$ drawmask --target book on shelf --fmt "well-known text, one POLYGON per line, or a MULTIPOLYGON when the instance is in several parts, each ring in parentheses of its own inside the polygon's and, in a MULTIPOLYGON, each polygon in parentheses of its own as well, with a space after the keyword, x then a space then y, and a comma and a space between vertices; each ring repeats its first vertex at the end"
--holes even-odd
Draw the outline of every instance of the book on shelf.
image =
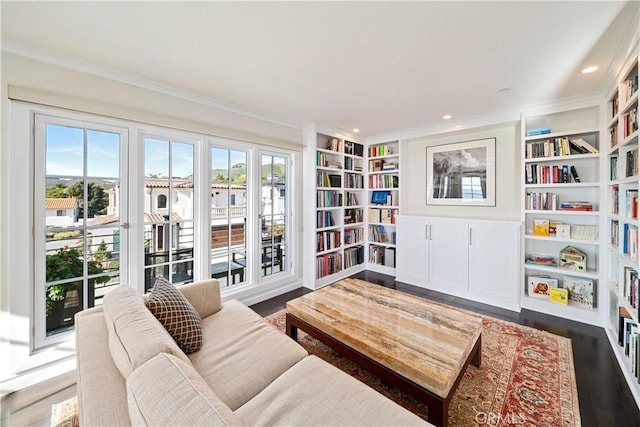
POLYGON ((621 306, 619 307, 618 324, 618 345, 622 347, 624 346, 625 336, 625 325, 626 319, 632 320, 632 316, 625 307, 621 306))
POLYGON ((549 237, 549 220, 547 219, 533 219, 533 234, 534 236, 538 236, 549 237))
POLYGON ((550 293, 549 300, 554 303, 564 305, 568 305, 568 290, 560 288, 552 288, 551 290, 550 288, 550 293))
POLYGON ((575 147, 579 147, 584 150, 585 150, 585 153, 592 153, 594 154, 599 153, 599 150, 588 142, 582 138, 576 137, 578 138, 570 138, 569 140, 575 147))
POLYGON ((557 237, 557 227, 563 225, 564 225, 562 221, 556 220, 549 220, 549 236, 552 237, 557 237))
POLYGON ((369 208, 368 213, 368 221, 374 223, 380 223, 381 221, 381 214, 380 209, 374 208, 369 208))
POLYGON ((572 179, 577 183, 581 182, 576 169, 574 165, 571 165, 570 167, 571 175, 572 179))
POLYGON ((623 271, 624 275, 624 281, 620 290, 622 296, 630 305, 634 309, 638 312, 638 305, 639 292, 638 271, 634 268, 626 266, 623 271))
POLYGON ((630 257, 635 260, 638 256, 638 226, 627 223, 624 223, 623 227, 622 236, 623 241, 622 244, 622 253, 630 257))
POLYGON ((556 237, 561 238, 570 238, 571 226, 572 225, 566 224, 560 224, 556 226, 556 237))
POLYGON ((609 158, 610 176, 610 180, 613 181, 617 179, 617 170, 618 156, 612 156, 609 158))
POLYGON ((566 201, 560 203, 560 209, 563 210, 586 211, 593 211, 593 204, 589 202, 583 201, 566 201))
POLYGON ((534 136, 546 134, 552 133, 551 132, 550 128, 545 128, 547 127, 543 128, 536 128, 527 130, 527 136, 534 136))
POLYGON ((525 202, 525 208, 529 210, 556 210, 558 200, 558 196, 552 193, 546 192, 539 193, 527 192, 525 202))
POLYGON ((544 299, 549 299, 551 288, 558 288, 558 280, 554 278, 547 276, 528 276, 528 284, 527 291, 529 296, 533 298, 544 299))
POLYGON ((625 211, 626 216, 630 218, 637 219, 638 217, 638 189, 630 189, 626 191, 626 213, 625 211))
POLYGON ((570 236, 572 239, 585 240, 598 240, 598 226, 592 225, 573 225, 570 229, 570 236))
POLYGON ((555 257, 549 255, 543 254, 538 254, 532 253, 527 256, 526 263, 531 264, 549 266, 555 266, 557 265, 555 257))
POLYGON ((337 138, 329 138, 326 148, 329 150, 339 152, 343 152, 343 142, 341 139, 337 138))
POLYGON ((625 177, 632 177, 638 175, 638 149, 634 149, 627 152, 626 155, 625 173, 625 177))
POLYGON ((396 249, 391 247, 386 247, 384 250, 384 265, 388 267, 395 268, 396 253, 396 249))
POLYGON ((595 308, 596 306, 595 302, 596 300, 594 281, 590 279, 573 277, 568 276, 563 278, 562 287, 568 290, 569 294, 569 301, 576 304, 584 306, 588 308, 595 308))

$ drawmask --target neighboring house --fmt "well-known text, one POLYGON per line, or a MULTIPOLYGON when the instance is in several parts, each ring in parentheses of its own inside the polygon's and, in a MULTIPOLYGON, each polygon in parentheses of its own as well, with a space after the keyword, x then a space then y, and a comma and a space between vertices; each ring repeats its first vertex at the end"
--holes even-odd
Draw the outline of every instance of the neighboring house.
POLYGON ((69 198, 45 198, 46 220, 46 226, 56 226, 65 227, 72 226, 78 221, 79 211, 78 198, 73 197, 69 198))

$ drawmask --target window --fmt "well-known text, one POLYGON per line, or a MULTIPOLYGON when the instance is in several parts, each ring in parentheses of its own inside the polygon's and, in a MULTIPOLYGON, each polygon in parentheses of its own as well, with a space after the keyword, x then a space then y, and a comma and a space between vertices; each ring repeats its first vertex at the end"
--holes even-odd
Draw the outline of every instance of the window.
POLYGON ((146 292, 152 288, 157 277, 164 277, 175 284, 188 283, 193 281, 194 269, 194 200, 195 194, 194 167, 195 157, 193 143, 153 137, 144 137, 144 195, 150 199, 144 201, 144 279, 146 292), (167 199, 180 201, 167 207, 167 199), (157 200, 157 209, 154 209, 151 200, 157 200))
POLYGON ((287 197, 288 179, 288 158, 280 155, 261 154, 261 185, 262 207, 261 217, 262 221, 261 228, 261 275, 265 277, 287 271, 286 255, 288 231, 288 206, 289 202, 287 197))
POLYGON ((223 288, 246 282, 248 250, 247 243, 247 229, 249 224, 247 212, 250 207, 245 200, 240 204, 236 204, 236 195, 246 194, 247 189, 248 161, 248 151, 232 150, 222 146, 210 147, 211 181, 212 189, 210 227, 210 261, 211 277, 219 280, 223 288))
POLYGON ((109 209, 109 197, 121 184, 121 158, 125 143, 125 132, 120 129, 37 115, 35 132, 36 140, 36 170, 40 171, 36 182, 35 203, 36 256, 35 260, 36 296, 36 340, 41 345, 48 341, 55 342, 56 336, 73 328, 75 312, 101 304, 102 297, 121 281, 121 257, 125 254, 121 245, 115 246, 123 218, 118 210, 109 209), (46 214, 50 209, 55 211, 55 216, 46 214))
POLYGON ((160 209, 166 209, 167 207, 167 196, 163 194, 162 194, 158 196, 157 201, 157 208, 160 209))
MULTIPOLYGON (((127 283, 141 291, 151 288, 158 276, 166 277, 176 285, 217 276, 224 287, 237 289, 239 298, 249 298, 266 292, 261 286, 278 286, 289 277, 274 274, 291 269, 282 260, 288 247, 288 212, 283 217, 291 193, 282 185, 290 167, 288 155, 270 154, 273 158, 263 165, 260 146, 218 138, 206 142, 202 136, 179 131, 15 102, 9 161, 33 162, 33 166, 15 174, 10 189, 10 212, 15 221, 17 231, 10 230, 11 241, 15 242, 34 231, 34 237, 13 247, 7 258, 13 267, 10 273, 12 295, 19 295, 19 301, 10 303, 9 312, 21 315, 33 309, 33 317, 21 327, 13 329, 12 342, 21 343, 28 359, 36 350, 70 340, 75 312, 102 304, 103 297, 118 284, 127 283), (263 242, 262 221, 283 239, 263 242), (264 193, 268 205, 276 210, 263 211, 260 205, 264 193), (21 272, 27 272, 29 284, 20 283, 21 272), (31 135, 34 146, 12 142, 28 140, 31 135), (260 171, 264 167, 267 176, 279 178, 263 180, 260 171), (130 142, 129 135, 139 135, 130 142), (278 165, 282 158, 288 165, 278 165), (25 198, 26 188, 32 197, 25 198)), ((51 353, 51 361, 61 353, 51 353)))
POLYGON ((481 176, 474 176, 470 177, 462 177, 462 199, 483 199, 484 197, 483 191, 481 183, 481 176))

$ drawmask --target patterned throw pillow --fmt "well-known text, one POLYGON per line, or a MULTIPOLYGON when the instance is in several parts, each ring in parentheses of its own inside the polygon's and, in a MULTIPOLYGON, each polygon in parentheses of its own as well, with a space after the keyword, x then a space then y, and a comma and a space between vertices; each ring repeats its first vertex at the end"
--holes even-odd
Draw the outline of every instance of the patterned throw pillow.
POLYGON ((171 335, 181 349, 187 354, 192 353, 200 349, 203 343, 202 326, 202 322, 201 318, 195 309, 176 287, 170 283, 163 277, 157 277, 153 290, 145 297, 145 304, 150 311, 171 335))

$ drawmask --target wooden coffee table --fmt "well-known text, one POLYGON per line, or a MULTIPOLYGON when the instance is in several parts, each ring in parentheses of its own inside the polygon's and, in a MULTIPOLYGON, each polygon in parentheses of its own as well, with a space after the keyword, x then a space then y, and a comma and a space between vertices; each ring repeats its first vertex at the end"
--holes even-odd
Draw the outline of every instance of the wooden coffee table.
POLYGON ((293 300, 287 303, 286 326, 287 334, 297 341, 297 329, 299 328, 427 405, 429 422, 441 426, 447 426, 449 403, 461 378, 469 363, 480 366, 482 319, 418 297, 356 279, 345 279, 293 300))

